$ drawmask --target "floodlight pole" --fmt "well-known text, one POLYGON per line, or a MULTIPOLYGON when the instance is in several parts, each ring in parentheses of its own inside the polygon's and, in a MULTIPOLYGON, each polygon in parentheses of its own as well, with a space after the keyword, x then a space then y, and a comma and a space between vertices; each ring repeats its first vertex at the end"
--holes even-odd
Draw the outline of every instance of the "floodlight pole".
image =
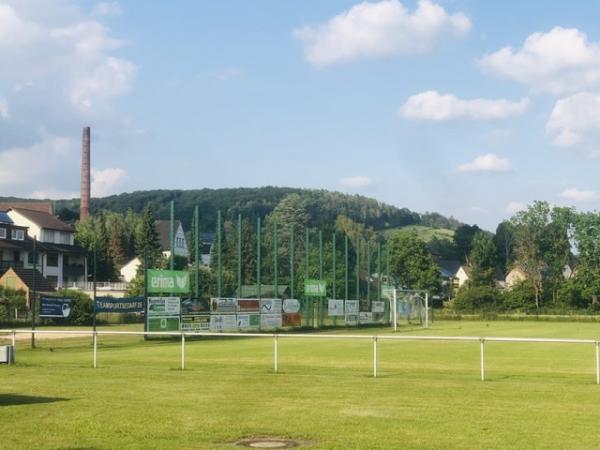
POLYGON ((195 298, 199 300, 199 261, 200 257, 199 252, 199 207, 197 204, 194 211, 195 223, 194 231, 195 253, 195 298))
POLYGON ((222 272, 221 255, 222 250, 221 227, 221 212, 219 209, 217 212, 217 297, 221 298, 222 278, 222 272))
POLYGON ((242 226, 242 218, 241 214, 238 214, 237 231, 237 274, 238 294, 238 298, 242 297, 241 293, 242 289, 242 230, 241 232, 242 226))
POLYGON ((393 305, 392 312, 392 318, 394 331, 397 331, 397 313, 396 315, 397 307, 397 297, 396 288, 392 289, 393 294, 392 299, 392 307, 393 305))
POLYGON ((257 259, 256 276, 257 282, 257 298, 261 300, 261 220, 259 216, 257 219, 257 249, 256 247, 257 259))
POLYGON ((428 307, 429 302, 428 299, 428 292, 426 292, 425 295, 425 327, 426 329, 429 328, 429 324, 428 307))
POLYGON ((290 297, 295 298, 294 282, 295 274, 295 224, 292 222, 290 230, 290 297))
MULTIPOLYGON (((322 282, 323 280, 323 241, 322 230, 319 230, 319 281, 322 282)), ((320 294, 318 298, 317 315, 317 323, 320 328, 322 325, 322 309, 321 307, 323 298, 320 294)))
POLYGON ((170 254, 170 271, 174 270, 174 262, 175 252, 174 254, 175 247, 174 214, 174 202, 172 199, 170 202, 170 254))
MULTIPOLYGON (((32 295, 30 298, 31 320, 32 327, 32 331, 35 330, 35 308, 36 292, 37 254, 37 236, 34 236, 33 243, 33 266, 32 295)), ((35 349, 35 333, 32 332, 31 337, 31 347, 35 349)))
POLYGON ((273 270, 274 292, 274 298, 279 298, 278 285, 278 253, 277 230, 277 224, 275 221, 273 224, 273 270))
POLYGON ((345 235, 344 244, 344 256, 345 260, 344 269, 344 281, 345 295, 344 299, 347 300, 349 299, 349 269, 348 265, 349 263, 348 250, 349 244, 348 239, 348 235, 345 235))
MULTIPOLYGON (((333 273, 332 274, 332 298, 337 300, 336 283, 337 279, 336 268, 336 234, 335 231, 332 235, 332 269, 333 273)), ((333 321, 335 327, 337 324, 337 316, 334 316, 333 321)))

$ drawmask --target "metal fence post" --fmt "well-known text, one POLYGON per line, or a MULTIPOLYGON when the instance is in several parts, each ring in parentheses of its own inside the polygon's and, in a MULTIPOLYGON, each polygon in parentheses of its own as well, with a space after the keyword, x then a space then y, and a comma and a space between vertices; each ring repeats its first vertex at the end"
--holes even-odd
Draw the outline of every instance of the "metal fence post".
POLYGON ((377 344, 378 340, 376 336, 374 336, 373 339, 373 377, 375 378, 377 377, 377 373, 378 363, 377 344))
POLYGON ((485 381, 485 377, 484 358, 484 347, 485 339, 481 338, 480 341, 480 367, 481 381, 485 381))
POLYGON ((12 342, 13 352, 16 347, 16 331, 14 330, 12 330, 12 342))
POLYGON ((596 341, 596 384, 600 384, 600 341, 596 341))
POLYGON ((185 368, 185 335, 182 331, 181 336, 181 370, 184 370, 185 368))
POLYGON ((93 333, 93 367, 94 369, 97 368, 97 333, 95 330, 93 333))
POLYGON ((276 333, 274 336, 274 372, 277 373, 278 371, 278 336, 276 333))

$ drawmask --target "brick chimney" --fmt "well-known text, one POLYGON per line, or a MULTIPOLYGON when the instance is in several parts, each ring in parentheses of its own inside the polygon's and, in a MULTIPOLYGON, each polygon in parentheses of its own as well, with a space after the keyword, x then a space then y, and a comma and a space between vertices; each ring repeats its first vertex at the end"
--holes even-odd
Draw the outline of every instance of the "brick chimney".
POLYGON ((90 127, 83 127, 82 152, 81 178, 80 209, 80 221, 85 221, 89 218, 90 212, 90 190, 91 192, 90 181, 90 127))

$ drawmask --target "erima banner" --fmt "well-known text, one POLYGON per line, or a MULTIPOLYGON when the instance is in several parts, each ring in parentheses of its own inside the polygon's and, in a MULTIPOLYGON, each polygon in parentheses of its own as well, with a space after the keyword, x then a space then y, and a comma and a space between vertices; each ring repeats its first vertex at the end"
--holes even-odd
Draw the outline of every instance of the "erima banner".
POLYGON ((126 297, 122 298, 104 297, 97 297, 95 303, 95 308, 96 312, 117 313, 125 313, 142 312, 144 308, 144 301, 143 297, 126 297))
POLYGON ((149 293, 189 293, 190 289, 189 274, 187 271, 181 271, 159 270, 149 269, 147 272, 147 289, 149 293))
POLYGON ((40 300, 40 310, 39 317, 54 318, 67 318, 70 316, 72 309, 72 299, 63 298, 41 297, 40 300))
POLYGON ((306 279, 304 289, 306 296, 321 297, 326 296, 326 282, 321 280, 311 279, 306 279))

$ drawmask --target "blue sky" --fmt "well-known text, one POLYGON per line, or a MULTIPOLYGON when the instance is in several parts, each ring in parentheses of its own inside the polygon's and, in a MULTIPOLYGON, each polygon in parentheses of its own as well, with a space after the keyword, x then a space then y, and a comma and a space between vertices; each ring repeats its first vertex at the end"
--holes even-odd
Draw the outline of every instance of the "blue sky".
POLYGON ((600 206, 600 190, 596 174, 600 153, 600 31, 594 21, 600 14, 600 3, 587 1, 369 1, 236 1, 120 2, 0 0, 0 195, 62 198, 78 195, 81 126, 92 126, 93 196, 142 189, 224 187, 274 185, 332 189, 365 195, 417 211, 437 211, 493 230, 498 222, 537 198, 586 210, 600 206))

